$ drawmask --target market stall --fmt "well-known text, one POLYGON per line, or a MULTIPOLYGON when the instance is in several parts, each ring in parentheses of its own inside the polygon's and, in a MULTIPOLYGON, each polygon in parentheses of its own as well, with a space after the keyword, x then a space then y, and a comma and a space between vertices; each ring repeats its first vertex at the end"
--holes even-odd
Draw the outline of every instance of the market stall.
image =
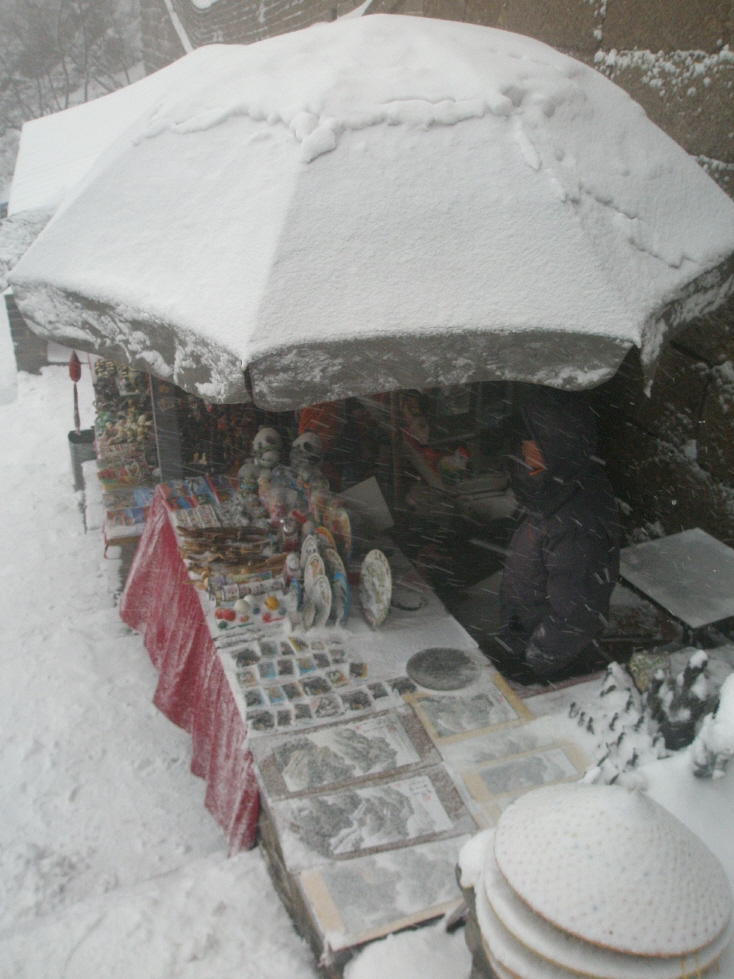
MULTIPOLYGON (((142 632, 160 678, 155 702, 194 739, 193 769, 207 779, 207 802, 235 849, 253 843, 259 790, 263 841, 279 891, 327 968, 362 942, 443 913, 457 900, 454 868, 461 843, 478 827, 493 826, 510 800, 530 787, 579 778, 590 760, 575 735, 543 721, 560 706, 590 736, 594 719, 575 703, 509 687, 419 572, 443 571, 437 546, 411 551, 408 536, 385 536, 391 518, 403 525, 460 510, 469 519, 507 520, 514 509, 504 476, 490 462, 504 396, 485 400, 483 386, 522 382, 583 391, 611 377, 632 345, 639 347, 648 383, 665 344, 677 327, 724 302, 732 287, 734 206, 705 173, 602 74, 530 39, 471 25, 379 15, 324 24, 256 44, 196 50, 140 102, 140 116, 81 176, 62 208, 13 272, 12 285, 20 310, 36 332, 156 375, 148 389, 157 457, 147 457, 148 407, 116 408, 99 433, 115 494, 128 475, 144 526, 127 495, 107 510, 142 535, 120 608, 126 622, 142 632), (330 457, 323 440, 339 413, 336 402, 357 403, 374 422, 355 429, 351 458, 330 457), (327 428, 302 430, 274 414, 308 408, 327 428)), ((660 620, 634 601, 626 607, 630 621, 660 620)), ((501 544, 482 539, 475 549, 501 555, 501 544)))
POLYGON ((454 870, 460 847, 478 827, 492 825, 508 801, 527 786, 577 778, 589 763, 582 750, 571 742, 558 743, 533 726, 534 715, 480 653, 474 641, 449 613, 388 535, 369 527, 335 495, 294 485, 275 495, 272 483, 290 476, 285 466, 261 474, 259 496, 244 481, 215 477, 158 486, 121 605, 122 618, 141 633, 160 675, 154 702, 175 722, 193 734, 193 770, 207 779, 207 806, 226 831, 233 850, 254 842, 260 794, 260 836, 282 897, 320 957, 337 968, 355 945, 445 913, 458 904, 454 870), (290 493, 294 512, 305 517, 295 541, 288 536, 281 500, 290 493), (506 762, 526 767, 526 776, 507 780, 506 762))

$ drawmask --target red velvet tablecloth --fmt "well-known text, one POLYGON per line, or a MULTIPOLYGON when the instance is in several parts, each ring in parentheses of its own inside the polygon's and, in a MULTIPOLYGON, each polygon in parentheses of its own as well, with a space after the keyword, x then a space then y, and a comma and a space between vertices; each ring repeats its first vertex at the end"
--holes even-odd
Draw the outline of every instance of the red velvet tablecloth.
POLYGON ((120 605, 120 615, 126 624, 142 634, 145 646, 160 676, 153 702, 173 722, 191 734, 193 749, 191 771, 207 781, 206 806, 227 835, 231 853, 254 845, 259 808, 258 792, 252 756, 246 746, 246 728, 233 697, 208 629, 197 593, 187 575, 161 492, 157 490, 127 581, 120 605))

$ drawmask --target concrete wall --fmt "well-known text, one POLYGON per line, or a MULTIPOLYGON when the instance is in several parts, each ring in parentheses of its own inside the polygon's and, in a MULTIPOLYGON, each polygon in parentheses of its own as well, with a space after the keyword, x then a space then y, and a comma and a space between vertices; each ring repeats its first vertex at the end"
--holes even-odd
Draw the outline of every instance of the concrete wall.
MULTIPOLYGON (((370 11, 442 18, 494 26, 536 37, 595 67, 629 92, 645 109, 649 117, 692 154, 729 195, 734 196, 734 0, 373 0, 370 11)), ((734 545, 734 301, 716 315, 689 327, 666 351, 649 400, 643 393, 638 357, 632 352, 616 379, 596 391, 603 445, 617 495, 630 506, 627 521, 630 527, 657 520, 668 533, 698 525, 734 545)), ((336 17, 358 5, 358 0, 218 0, 205 10, 196 9, 190 0, 169 0, 194 46, 214 42, 246 43, 336 17)), ((181 55, 182 47, 171 27, 164 0, 141 0, 146 67, 151 70, 181 55)))

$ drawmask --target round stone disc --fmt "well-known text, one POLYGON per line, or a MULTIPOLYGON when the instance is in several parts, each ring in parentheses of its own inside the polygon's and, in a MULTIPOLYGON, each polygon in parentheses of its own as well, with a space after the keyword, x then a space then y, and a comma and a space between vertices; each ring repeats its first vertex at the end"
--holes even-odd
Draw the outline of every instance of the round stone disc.
MULTIPOLYGON (((512 944, 511 939, 545 962, 564 970, 563 974, 599 979, 679 979, 683 976, 694 976, 706 970, 720 957, 731 937, 731 929, 727 928, 712 942, 693 955, 680 957, 645 957, 613 951, 588 943, 563 932, 537 914, 515 894, 499 870, 494 853, 494 835, 487 847, 482 880, 490 908, 507 934, 505 944, 512 944)), ((502 954, 498 945, 497 954, 502 954)))
POLYGON ((450 648, 438 647, 424 650, 412 656, 407 663, 406 672, 413 681, 427 689, 442 691, 456 690, 467 686, 476 680, 479 674, 479 666, 471 656, 463 651, 450 648))
POLYGON ((729 923, 733 904, 729 881, 719 861, 691 831, 646 794, 614 785, 567 783, 529 791, 504 810, 496 828, 494 854, 501 873, 514 893, 541 917, 562 931, 597 946, 630 955, 676 958, 693 955, 715 940, 729 923))

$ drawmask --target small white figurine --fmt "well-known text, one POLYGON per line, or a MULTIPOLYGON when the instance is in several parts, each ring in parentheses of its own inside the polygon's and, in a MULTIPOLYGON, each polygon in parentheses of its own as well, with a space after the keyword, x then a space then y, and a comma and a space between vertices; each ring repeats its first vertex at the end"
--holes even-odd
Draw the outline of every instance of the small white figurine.
POLYGON ((270 470, 280 462, 280 454, 282 446, 281 436, 274 428, 264 427, 259 430, 252 443, 254 464, 261 470, 270 470))
POLYGON ((299 474, 302 470, 318 468, 323 460, 323 444, 319 436, 311 431, 307 431, 294 440, 290 453, 290 467, 299 474))
POLYGON ((286 557, 285 570, 285 576, 288 581, 294 578, 298 579, 300 576, 300 558, 298 554, 294 552, 290 552, 286 557))
POLYGON ((258 467, 252 459, 248 459, 238 471, 238 477, 241 482, 241 490, 243 494, 252 493, 256 492, 260 471, 258 467))

